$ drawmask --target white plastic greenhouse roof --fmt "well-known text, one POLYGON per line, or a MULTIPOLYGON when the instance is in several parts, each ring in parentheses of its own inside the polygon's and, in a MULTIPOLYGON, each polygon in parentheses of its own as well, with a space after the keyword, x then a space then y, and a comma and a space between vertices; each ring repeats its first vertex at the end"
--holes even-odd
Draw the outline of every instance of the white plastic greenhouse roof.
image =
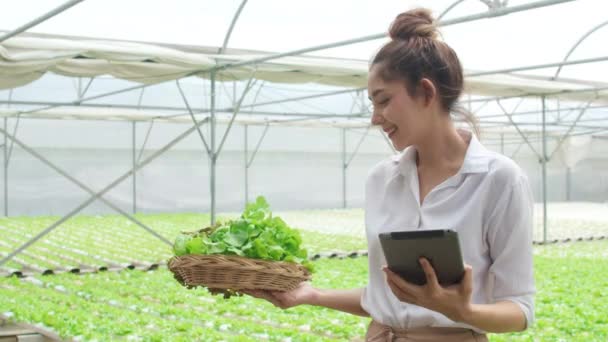
MULTIPOLYGON (((267 1, 205 1, 183 0, 172 2, 169 9, 166 1, 73 0, 69 1, 51 0, 10 0, 11 4, 0 15, 0 22, 9 29, 0 33, 0 89, 26 87, 48 73, 74 77, 106 77, 144 84, 153 84, 194 76, 207 79, 215 69, 215 79, 222 81, 257 79, 277 83, 307 83, 359 89, 366 87, 368 59, 379 46, 388 25, 397 13, 417 5, 408 1, 385 1, 381 7, 374 1, 353 1, 346 4, 315 0, 303 2, 267 1), (70 7, 30 29, 14 34, 16 28, 62 5, 70 7), (373 36, 377 39, 362 39, 358 44, 331 44, 355 38, 373 36), (283 56, 263 51, 298 51, 303 52, 283 56)), ((497 97, 545 96, 551 99, 608 105, 607 61, 608 51, 605 43, 606 2, 587 0, 544 0, 528 1, 474 0, 466 1, 440 0, 427 3, 437 16, 446 13, 441 28, 444 38, 458 53, 464 63, 467 94, 497 97), (567 62, 558 78, 554 77, 561 62, 567 62)), ((1 110, 0 115, 41 118, 111 120, 142 120, 162 116, 161 111, 121 108, 85 107, 86 103, 74 102, 74 106, 19 110, 18 106, 1 110)), ((177 122, 189 122, 186 117, 165 120, 177 122)), ((318 119, 320 125, 336 120, 318 119)), ((347 125, 357 121, 349 119, 347 125)), ((267 117, 261 121, 273 121, 267 117)))
MULTIPOLYGON (((40 37, 27 36, 11 38, 0 45, 0 88, 12 88, 25 85, 37 79, 47 72, 74 77, 95 77, 103 75, 110 75, 116 78, 147 84, 173 80, 191 75, 208 78, 210 74, 205 71, 222 64, 243 62, 262 58, 273 54, 216 54, 188 52, 186 48, 171 48, 150 44, 115 41, 92 40, 79 37, 60 38, 52 36, 40 37)), ((246 80, 253 76, 257 79, 279 83, 315 83, 348 87, 365 87, 367 81, 368 61, 362 61, 332 58, 296 56, 281 58, 248 66, 219 70, 216 77, 222 80, 246 80)), ((548 94, 565 100, 582 101, 597 100, 608 105, 608 83, 575 80, 561 81, 546 80, 536 76, 505 74, 467 76, 466 83, 467 91, 475 95, 506 96, 520 96, 548 94)))

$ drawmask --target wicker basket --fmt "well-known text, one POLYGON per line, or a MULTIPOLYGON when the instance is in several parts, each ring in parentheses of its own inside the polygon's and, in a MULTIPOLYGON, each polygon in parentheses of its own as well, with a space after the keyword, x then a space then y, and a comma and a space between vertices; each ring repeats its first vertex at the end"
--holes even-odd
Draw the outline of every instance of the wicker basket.
POLYGON ((189 288, 200 286, 208 287, 211 292, 221 292, 253 289, 257 290, 288 291, 294 289, 302 282, 311 279, 310 274, 306 268, 298 264, 286 262, 278 262, 246 258, 237 256, 215 255, 187 255, 174 257, 169 261, 168 266, 173 273, 175 278, 183 285, 189 288))

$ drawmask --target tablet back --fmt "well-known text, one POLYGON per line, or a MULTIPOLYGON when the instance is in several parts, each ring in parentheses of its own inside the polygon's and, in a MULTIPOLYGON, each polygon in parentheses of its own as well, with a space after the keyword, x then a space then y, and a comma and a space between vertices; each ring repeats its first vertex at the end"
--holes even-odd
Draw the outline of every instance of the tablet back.
POLYGON ((443 285, 450 285, 460 282, 464 273, 464 267, 457 232, 450 230, 418 230, 414 231, 408 231, 385 233, 378 234, 389 269, 402 276, 405 280, 418 285, 426 284, 426 278, 423 270, 419 263, 419 258, 424 257, 428 259, 435 270, 439 283, 443 285))

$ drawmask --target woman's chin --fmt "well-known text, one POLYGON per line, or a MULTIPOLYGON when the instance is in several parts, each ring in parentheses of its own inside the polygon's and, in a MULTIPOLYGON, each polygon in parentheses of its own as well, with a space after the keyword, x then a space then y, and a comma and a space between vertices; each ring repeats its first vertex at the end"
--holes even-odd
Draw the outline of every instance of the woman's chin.
POLYGON ((402 151, 407 148, 410 144, 409 143, 405 141, 393 140, 392 143, 393 147, 398 151, 402 151))

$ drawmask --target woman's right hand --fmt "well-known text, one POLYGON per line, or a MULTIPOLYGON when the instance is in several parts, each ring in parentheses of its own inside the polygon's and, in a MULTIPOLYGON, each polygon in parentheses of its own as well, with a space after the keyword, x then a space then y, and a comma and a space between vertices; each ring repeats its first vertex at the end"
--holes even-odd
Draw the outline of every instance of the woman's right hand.
POLYGON ((309 282, 302 282, 293 290, 284 292, 278 291, 256 290, 245 290, 239 291, 251 296, 269 301, 274 305, 282 309, 287 309, 298 305, 307 304, 313 305, 318 291, 317 289, 313 288, 309 282))

